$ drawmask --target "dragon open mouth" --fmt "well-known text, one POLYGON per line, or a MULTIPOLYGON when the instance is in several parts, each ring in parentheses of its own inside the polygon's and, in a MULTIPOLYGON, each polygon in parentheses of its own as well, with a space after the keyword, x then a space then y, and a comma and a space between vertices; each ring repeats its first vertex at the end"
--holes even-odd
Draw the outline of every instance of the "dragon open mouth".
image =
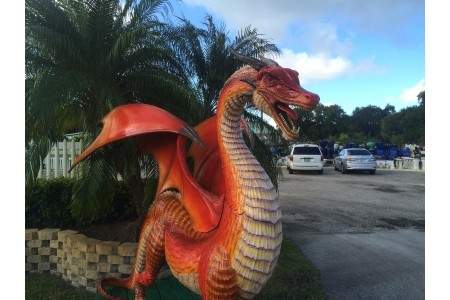
POLYGON ((287 139, 294 139, 298 137, 299 128, 297 124, 298 116, 296 112, 287 104, 281 102, 277 102, 273 108, 274 111, 273 116, 277 124, 280 128, 287 139))

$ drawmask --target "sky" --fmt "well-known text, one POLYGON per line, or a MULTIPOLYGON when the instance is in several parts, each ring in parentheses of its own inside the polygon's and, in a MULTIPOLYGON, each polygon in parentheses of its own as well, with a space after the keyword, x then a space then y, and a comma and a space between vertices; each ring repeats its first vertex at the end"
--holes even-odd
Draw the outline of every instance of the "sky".
POLYGON ((321 96, 321 103, 325 105, 338 104, 349 114, 357 107, 372 105, 383 107, 389 104, 394 105, 397 111, 405 107, 417 104, 417 94, 425 88, 424 71, 424 0, 382 0, 372 1, 350 0, 211 0, 186 0, 172 2, 174 16, 183 16, 200 27, 208 13, 217 21, 224 23, 232 36, 240 29, 250 25, 281 48, 281 54, 274 58, 280 65, 297 70, 300 74, 300 82, 303 87, 321 96))

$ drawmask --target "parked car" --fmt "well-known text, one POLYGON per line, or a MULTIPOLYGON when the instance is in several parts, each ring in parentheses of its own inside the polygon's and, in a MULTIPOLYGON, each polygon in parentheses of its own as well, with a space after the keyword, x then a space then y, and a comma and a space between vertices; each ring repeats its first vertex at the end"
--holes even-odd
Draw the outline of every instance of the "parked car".
POLYGON ((354 170, 369 171, 370 174, 375 174, 376 168, 376 161, 373 155, 367 150, 363 148, 352 148, 348 149, 344 149, 335 157, 334 162, 334 166, 335 170, 341 171, 344 175, 348 171, 354 170))
POLYGON ((287 167, 289 173, 293 174, 294 171, 299 170, 311 170, 318 171, 319 175, 323 173, 323 156, 319 146, 314 144, 298 144, 293 146, 290 155, 288 156, 287 167))

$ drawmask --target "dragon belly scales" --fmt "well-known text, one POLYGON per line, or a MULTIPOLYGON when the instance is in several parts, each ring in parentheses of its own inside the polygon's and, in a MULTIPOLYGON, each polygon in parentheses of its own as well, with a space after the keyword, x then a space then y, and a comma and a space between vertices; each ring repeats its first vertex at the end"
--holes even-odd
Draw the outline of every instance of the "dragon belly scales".
MULTIPOLYGON (((228 223, 221 223, 217 231, 218 236, 221 230, 228 233, 222 238, 222 244, 231 249, 230 262, 236 281, 238 297, 244 299, 251 299, 260 291, 271 275, 280 252, 282 237, 281 211, 278 199, 278 194, 269 177, 250 151, 244 141, 240 127, 241 116, 245 105, 249 100, 250 94, 240 94, 229 98, 225 101, 223 113, 219 113, 218 124, 218 136, 222 141, 224 161, 229 161, 230 171, 223 173, 227 181, 235 184, 234 189, 239 192, 231 199, 225 200, 224 214, 233 214, 228 223)), ((174 271, 174 276, 187 287, 196 292, 200 290, 197 273, 181 274, 174 271)), ((231 289, 220 282, 220 278, 216 278, 215 285, 222 285, 223 290, 231 289)))
POLYGON ((279 255, 282 238, 281 212, 277 192, 267 174, 246 146, 239 129, 240 119, 245 105, 249 99, 249 95, 238 95, 226 102, 224 113, 220 121, 220 129, 219 133, 223 141, 224 148, 234 170, 233 181, 238 183, 239 199, 243 212, 239 216, 242 228, 238 237, 236 247, 232 257, 232 266, 237 274, 237 282, 239 289, 239 293, 242 298, 251 298, 259 292, 272 273, 279 255))

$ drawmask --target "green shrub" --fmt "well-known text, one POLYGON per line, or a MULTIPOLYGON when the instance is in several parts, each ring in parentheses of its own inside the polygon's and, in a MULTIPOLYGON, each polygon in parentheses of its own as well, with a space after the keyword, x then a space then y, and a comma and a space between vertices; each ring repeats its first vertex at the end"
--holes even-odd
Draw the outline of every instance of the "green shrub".
POLYGON ((70 206, 72 190, 75 180, 67 178, 59 178, 51 180, 38 180, 32 185, 26 187, 25 210, 26 208, 26 228, 37 227, 71 227, 76 225, 76 221, 73 217, 70 211, 70 206))
POLYGON ((136 218, 134 209, 130 204, 130 193, 123 184, 119 184, 115 189, 114 199, 112 203, 100 213, 88 221, 76 216, 71 210, 72 195, 72 191, 76 183, 76 179, 66 178, 59 178, 48 180, 38 180, 32 185, 26 187, 25 211, 27 228, 43 228, 47 227, 64 228, 78 228, 86 225, 134 219, 136 218))

